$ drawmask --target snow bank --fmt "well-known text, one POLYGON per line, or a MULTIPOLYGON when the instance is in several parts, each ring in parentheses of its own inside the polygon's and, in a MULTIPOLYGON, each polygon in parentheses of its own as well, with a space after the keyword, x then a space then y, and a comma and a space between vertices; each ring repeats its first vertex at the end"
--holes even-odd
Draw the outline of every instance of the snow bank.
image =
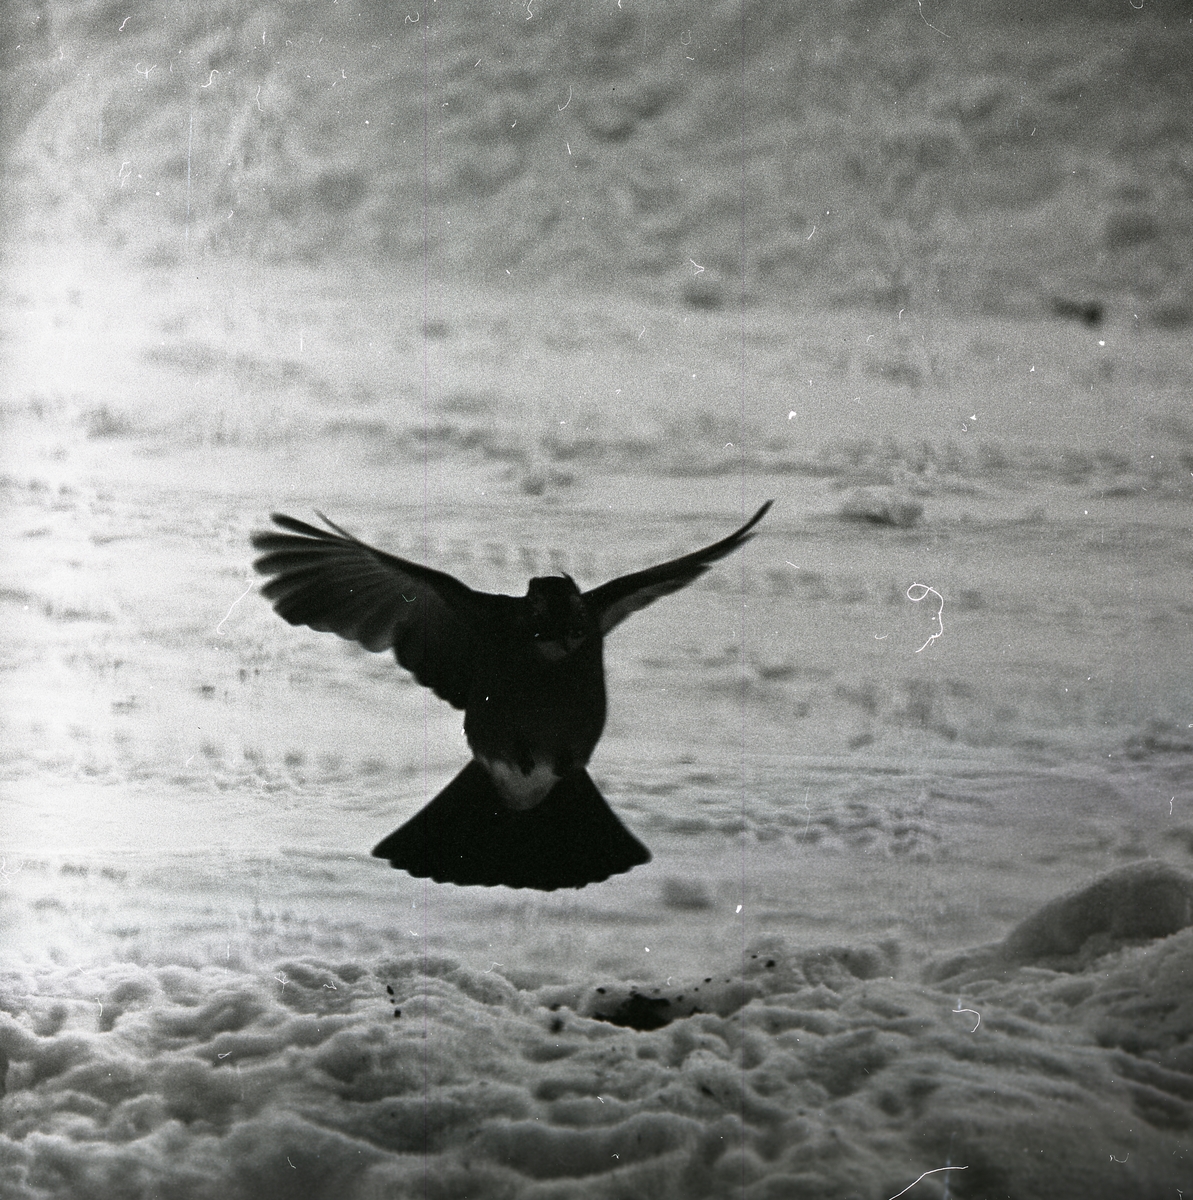
POLYGON ((1193 928, 1189 928, 1193 879, 1169 866, 1135 864, 1041 909, 1000 944, 930 966, 921 980, 898 978, 898 946, 791 949, 776 938, 757 942, 730 968, 662 986, 609 981, 543 986, 467 969, 449 957, 405 956, 363 963, 295 960, 254 971, 120 963, 94 968, 9 969, 4 978, 0 1044, 8 1063, 0 1140, 0 1194, 7 1200, 48 1197, 499 1197, 892 1197, 922 1175, 915 1196, 1158 1197, 1193 1188, 1193 928), (1136 914, 1125 922, 1101 919, 1122 905, 1136 914))
POLYGON ((1107 311, 1181 330, 1191 323, 1189 268, 1193 213, 1179 147, 1187 142, 1187 35, 1172 3, 902 5, 873 0, 781 6, 758 0, 685 7, 454 4, 411 12, 381 6, 211 2, 201 10, 144 0, 133 19, 114 19, 103 4, 17 3, 0 56, 0 125, 12 187, 32 226, 52 241, 73 228, 123 244, 151 262, 175 265, 203 252, 311 260, 331 255, 419 262, 430 252, 431 274, 485 272, 659 291, 696 310, 735 308, 743 289, 751 298, 911 310, 940 304, 982 312, 1026 311, 1095 325, 1107 311))

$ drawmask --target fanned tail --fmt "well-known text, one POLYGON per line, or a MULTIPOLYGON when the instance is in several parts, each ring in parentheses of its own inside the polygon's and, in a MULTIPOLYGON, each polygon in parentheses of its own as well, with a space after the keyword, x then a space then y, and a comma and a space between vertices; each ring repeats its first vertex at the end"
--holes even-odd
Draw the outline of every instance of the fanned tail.
POLYGON ((461 885, 502 886, 549 891, 565 887, 581 888, 650 861, 650 851, 624 827, 585 771, 574 772, 560 781, 540 804, 526 812, 506 809, 485 768, 474 759, 422 810, 377 845, 371 853, 416 877, 461 885))

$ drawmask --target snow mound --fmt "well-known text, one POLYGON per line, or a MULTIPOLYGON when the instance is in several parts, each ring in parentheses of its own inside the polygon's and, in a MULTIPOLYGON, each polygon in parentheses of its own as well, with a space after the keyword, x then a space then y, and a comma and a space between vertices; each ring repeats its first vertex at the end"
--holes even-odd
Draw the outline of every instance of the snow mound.
POLYGON ((16 968, 4 975, 0 1043, 8 1065, 0 1114, 0 1169, 6 1200, 54 1197, 376 1197, 401 1195, 558 1198, 618 1196, 891 1197, 920 1176, 919 1196, 1159 1197, 1193 1184, 1189 1131, 1193 1121, 1193 929, 1188 926, 1193 879, 1161 864, 1141 862, 1044 906, 1000 944, 930 967, 922 982, 896 978, 897 946, 793 949, 773 937, 753 945, 734 968, 660 986, 615 981, 522 988, 496 971, 470 971, 448 956, 403 956, 365 963, 292 960, 259 971, 122 963, 94 968, 16 968))

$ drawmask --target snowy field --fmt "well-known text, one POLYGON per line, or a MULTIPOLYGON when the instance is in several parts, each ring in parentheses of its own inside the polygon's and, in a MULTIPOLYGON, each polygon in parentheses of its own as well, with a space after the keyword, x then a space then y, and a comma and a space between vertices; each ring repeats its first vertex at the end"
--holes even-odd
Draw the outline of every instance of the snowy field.
POLYGON ((1168 1196, 1190 1184, 1191 914, 1193 735, 1190 731, 1187 358, 1177 338, 1131 328, 835 316, 724 315, 559 296, 431 292, 362 268, 349 286, 300 267, 241 276, 128 273, 82 250, 8 261, 4 724, 4 1196, 892 1196, 926 1171, 918 1196, 1168 1196), (442 887, 393 872, 367 851, 443 785, 465 759, 459 714, 420 690, 388 659, 280 622, 256 592, 247 535, 276 508, 307 516, 316 506, 367 539, 458 573, 475 586, 520 593, 529 574, 566 568, 585 585, 722 535, 764 497, 776 503, 753 543, 692 588, 633 618, 608 640, 611 721, 591 769, 621 816, 654 851, 650 865, 577 893, 442 887), (1063 917, 990 950, 1050 899, 1142 861, 1063 917))
POLYGON ((1190 28, 1174 1, 833 0, 832 4, 491 4, 95 3, 16 0, 0 34, 0 607, 0 1200, 1176 1200, 1193 1194, 1193 424, 1190 28), (461 718, 382 656, 280 621, 258 593, 248 536, 278 510, 308 520, 316 508, 370 543, 447 570, 480 589, 523 594, 528 576, 567 570, 584 587, 720 539, 773 497, 757 537, 690 588, 629 619, 605 643, 611 715, 590 772, 653 861, 596 886, 550 893, 437 885, 396 872, 368 853, 465 764, 461 718))

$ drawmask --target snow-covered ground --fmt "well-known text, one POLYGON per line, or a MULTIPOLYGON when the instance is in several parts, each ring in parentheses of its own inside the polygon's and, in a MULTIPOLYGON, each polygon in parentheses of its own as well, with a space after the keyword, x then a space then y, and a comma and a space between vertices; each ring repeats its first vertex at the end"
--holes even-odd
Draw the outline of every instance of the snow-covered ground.
POLYGON ((3 983, 0 1196, 892 1197, 923 1174, 909 1196, 1167 1197, 1193 1188, 1192 930, 1193 776, 1187 350, 1174 334, 1107 325, 655 307, 609 294, 430 287, 376 267, 137 270, 91 249, 41 247, 6 261, 2 875, 3 983), (578 892, 544 894, 443 886, 398 875, 367 852, 456 773, 466 754, 458 715, 381 657, 279 621, 256 592, 248 536, 275 508, 306 517, 316 507, 371 542, 436 564, 483 588, 521 593, 528 575, 566 569, 586 585, 719 537, 768 496, 776 503, 752 544, 686 591, 629 620, 606 644, 612 714, 591 773, 654 856, 650 865, 578 892), (1139 860, 1139 866, 991 949, 1047 902, 1139 860))
POLYGON ((1188 186, 1190 25, 1176 2, 835 0, 830 4, 488 4, 77 3, 16 0, 0 35, 0 498, 0 1200, 629 1200, 996 1200, 1178 1200, 1193 1188, 1193 598, 1191 594, 1193 195, 1188 186), (611 717, 590 771, 654 860, 597 886, 552 894, 443 886, 397 874, 368 850, 440 789, 466 761, 459 717, 385 658, 278 620, 257 592, 248 537, 274 511, 326 514, 370 542, 453 572, 475 587, 521 594, 530 575, 566 570, 584 586, 723 537, 768 497, 776 502, 749 547, 615 631, 606 645, 611 717))

